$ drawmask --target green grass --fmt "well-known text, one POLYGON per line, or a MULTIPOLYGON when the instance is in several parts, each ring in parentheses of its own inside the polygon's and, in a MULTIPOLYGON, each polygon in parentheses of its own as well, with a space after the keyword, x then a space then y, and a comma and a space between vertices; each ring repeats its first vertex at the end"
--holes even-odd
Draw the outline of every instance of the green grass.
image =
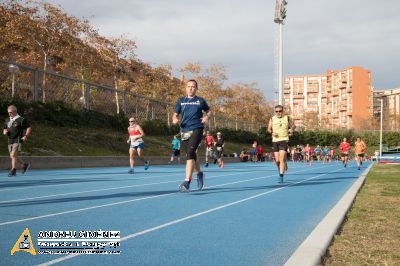
POLYGON ((346 221, 341 227, 340 234, 335 236, 334 240, 327 253, 324 259, 324 265, 400 265, 400 165, 375 165, 369 173, 363 186, 356 199, 350 212, 347 214, 346 221))

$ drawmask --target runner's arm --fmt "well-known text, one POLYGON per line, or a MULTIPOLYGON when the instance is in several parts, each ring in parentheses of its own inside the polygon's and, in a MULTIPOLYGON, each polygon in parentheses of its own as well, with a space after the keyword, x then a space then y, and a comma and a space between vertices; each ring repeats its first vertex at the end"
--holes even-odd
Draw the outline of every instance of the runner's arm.
POLYGON ((28 127, 26 130, 25 134, 21 139, 24 141, 26 141, 27 138, 31 132, 31 127, 28 127))
POLYGON ((135 136, 137 140, 138 139, 141 138, 145 136, 143 129, 142 130, 141 126, 137 125, 137 128, 140 133, 140 135, 137 135, 135 136))
POLYGON ((178 124, 179 122, 179 120, 178 113, 174 113, 173 115, 172 122, 174 124, 178 124))
POLYGON ((272 133, 272 117, 269 121, 267 130, 271 135, 272 133))
POLYGON ((201 120, 202 123, 207 124, 208 124, 209 118, 211 114, 210 108, 209 110, 204 112, 203 115, 202 119, 201 120))

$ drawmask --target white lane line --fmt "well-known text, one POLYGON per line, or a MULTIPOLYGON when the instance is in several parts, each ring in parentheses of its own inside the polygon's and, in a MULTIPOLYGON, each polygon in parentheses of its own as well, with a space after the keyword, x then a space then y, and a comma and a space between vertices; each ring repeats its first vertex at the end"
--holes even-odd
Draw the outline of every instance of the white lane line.
MULTIPOLYGON (((124 186, 113 188, 102 189, 94 190, 90 190, 79 192, 72 192, 68 193, 56 194, 45 196, 40 196, 21 199, 11 200, 0 201, 0 204, 14 202, 20 202, 18 201, 37 199, 44 198, 60 196, 70 195, 82 193, 87 193, 117 189, 121 189, 128 188, 145 186, 152 185, 164 184, 167 183, 178 182, 181 180, 178 180, 174 181, 170 181, 155 183, 146 184, 140 185, 124 186)), ((146 177, 141 178, 133 179, 133 181, 140 180, 152 179, 161 177, 165 177, 165 175, 160 176, 146 177)), ((35 186, 33 187, 28 187, 12 189, 7 189, 9 190, 24 189, 41 187, 39 186, 35 186)), ((51 186, 60 186, 71 185, 75 185, 76 183, 74 184, 49 185, 51 186)), ((182 175, 182 171, 180 173, 172 175, 168 175, 168 177, 170 177, 176 175, 182 175)), ((253 170, 249 170, 251 171, 242 172, 240 173, 253 172, 253 170)), ((232 174, 225 174, 227 175, 222 175, 225 176, 229 176, 232 174)), ((47 188, 48 185, 43 185, 47 188)), ((5 190, 0 190, 0 192, 4 191, 5 190)), ((204 173, 208 173, 210 172, 206 172, 204 173)), ((243 167, 242 169, 239 170, 243 170, 243 167)))
MULTIPOLYGON (((26 218, 18 220, 11 221, 0 223, 0 226, 11 224, 15 224, 17 223, 40 219, 57 216, 73 213, 85 211, 95 209, 113 206, 128 203, 140 201, 148 199, 152 199, 170 195, 182 193, 178 191, 176 192, 166 193, 164 194, 152 196, 123 201, 116 202, 102 205, 98 205, 90 207, 83 208, 67 211, 62 212, 54 213, 38 216, 26 218)), ((214 186, 208 187, 209 188, 217 187, 227 185, 240 183, 254 181, 252 180, 264 179, 276 176, 276 174, 275 174, 267 176, 249 179, 233 182, 226 183, 214 186)), ((292 173, 296 173, 305 171, 309 171, 309 169, 303 169, 305 170, 300 170, 292 173)), ((243 173, 239 173, 237 174, 241 174, 243 173)), ((230 175, 234 175, 236 174, 232 174, 230 175)))
MULTIPOLYGON (((289 187, 323 176, 328 174, 333 173, 341 171, 345 168, 336 170, 325 174, 320 174, 298 182, 292 183, 288 185, 278 188, 274 189, 264 192, 232 202, 225 204, 200 212, 178 219, 156 226, 145 230, 134 233, 120 239, 120 242, 153 232, 188 220, 192 219, 223 209, 245 202, 254 199, 283 189, 289 187)), ((47 266, 52 265, 78 256, 82 254, 72 254, 66 256, 37 265, 38 266, 47 266)))
MULTIPOLYGON (((22 202, 26 200, 39 199, 55 197, 62 196, 78 194, 87 193, 98 192, 103 191, 116 190, 129 188, 142 187, 147 186, 164 184, 180 182, 183 180, 181 179, 177 180, 174 180, 161 182, 151 183, 140 184, 127 186, 123 186, 110 188, 101 189, 89 190, 74 192, 65 193, 59 194, 54 194, 50 195, 33 197, 20 199, 1 201, 0 200, 0 204, 16 202, 22 202)), ((213 176, 207 177, 207 179, 213 179, 218 177, 222 177, 241 174, 239 173, 236 173, 232 174, 224 174, 213 176)))
MULTIPOLYGON (((65 186, 80 185, 80 182, 74 182, 76 183, 66 184, 52 184, 33 186, 26 186, 19 188, 12 188, 0 189, 0 192, 7 191, 23 190, 30 189, 34 189, 44 187, 50 187, 48 186, 54 187, 65 186)), ((168 177, 177 175, 181 175, 183 174, 182 170, 178 172, 173 171, 166 173, 162 175, 154 176, 145 176, 132 179, 134 180, 139 180, 152 179, 162 177, 168 177)), ((229 168, 230 171, 237 170, 243 170, 243 168, 229 168)), ((97 182, 109 182, 112 180, 100 180, 97 182)), ((77 180, 83 177, 76 177, 78 178, 71 178, 72 182, 75 179, 77 180)), ((33 179, 25 179, 27 180, 22 180, 25 181, 30 181, 33 179)), ((92 179, 92 177, 87 177, 89 178, 85 178, 88 180, 92 179)), ((264 170, 264 165, 263 168, 256 169, 259 170, 264 170)), ((42 179, 38 179, 34 181, 36 181, 40 182, 41 180, 42 179)), ((60 180, 56 178, 55 177, 54 181, 60 180)), ((141 172, 137 174, 141 174, 145 172, 141 172)), ((125 180, 119 180, 117 181, 122 181, 124 182, 125 180)), ((114 174, 115 173, 110 173, 110 175, 114 174)), ((269 170, 267 167, 265 170, 269 170)), ((203 172, 207 173, 207 170, 203 172)), ((130 175, 127 172, 126 175, 130 175)), ((129 179, 126 180, 127 182, 129 179)), ((152 172, 147 172, 150 173, 152 172)), ((83 182, 86 183, 88 182, 83 182)))

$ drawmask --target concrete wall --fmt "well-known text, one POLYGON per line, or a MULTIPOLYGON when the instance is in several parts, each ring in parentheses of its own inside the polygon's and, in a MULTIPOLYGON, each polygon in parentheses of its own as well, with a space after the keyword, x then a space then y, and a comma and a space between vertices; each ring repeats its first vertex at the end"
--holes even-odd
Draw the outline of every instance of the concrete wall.
MULTIPOLYGON (((65 168, 76 168, 99 167, 126 166, 128 169, 129 165, 129 156, 21 156, 21 158, 27 162, 31 162, 31 169, 42 169, 65 168)), ((170 158, 168 157, 145 156, 150 162, 151 165, 167 164, 170 158)), ((9 157, 4 156, 0 156, 0 170, 10 169, 10 162, 9 157)), ((239 158, 224 158, 224 162, 239 162, 239 158)), ((136 159, 135 161, 135 165, 143 165, 143 163, 136 159)), ((204 163, 204 158, 200 158, 201 163, 204 163)), ((181 163, 185 163, 182 157, 181 163)))

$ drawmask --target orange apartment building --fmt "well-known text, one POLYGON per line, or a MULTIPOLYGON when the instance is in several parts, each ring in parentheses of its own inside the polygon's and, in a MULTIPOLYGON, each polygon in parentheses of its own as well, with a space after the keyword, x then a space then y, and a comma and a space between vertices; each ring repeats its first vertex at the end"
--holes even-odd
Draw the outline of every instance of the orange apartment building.
POLYGON ((349 67, 342 70, 328 70, 325 74, 319 75, 289 76, 285 78, 284 89, 284 102, 285 106, 294 120, 297 126, 307 128, 307 123, 304 123, 305 115, 309 114, 317 119, 320 127, 324 129, 361 129, 364 123, 372 117, 372 101, 371 78, 370 71, 366 70, 361 67, 349 67))

